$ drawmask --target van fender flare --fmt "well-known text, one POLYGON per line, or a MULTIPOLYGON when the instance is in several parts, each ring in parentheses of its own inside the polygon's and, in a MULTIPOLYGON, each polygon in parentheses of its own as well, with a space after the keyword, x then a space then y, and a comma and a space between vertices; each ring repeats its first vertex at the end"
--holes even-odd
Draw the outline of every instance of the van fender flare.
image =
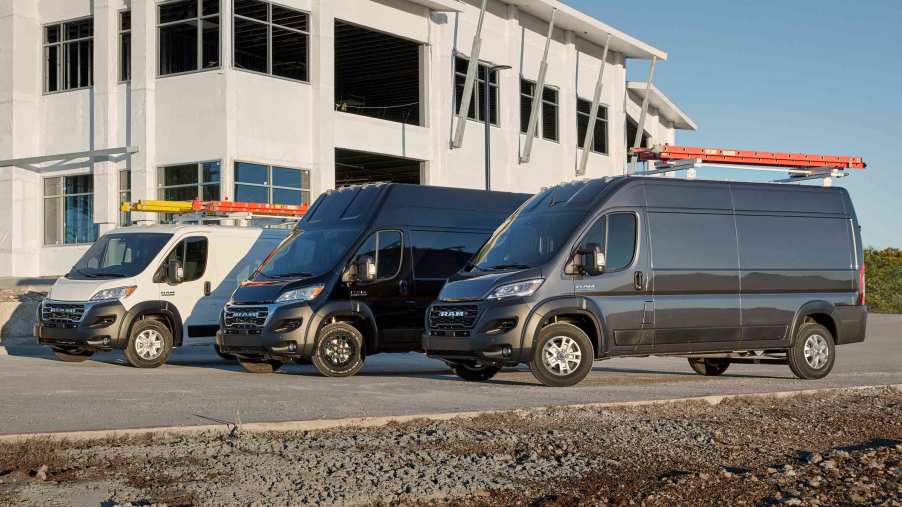
POLYGON ((151 300, 138 303, 127 311, 120 326, 118 339, 116 341, 116 347, 124 349, 127 345, 132 328, 136 322, 147 315, 161 315, 167 320, 167 324, 171 331, 173 336, 173 347, 181 346, 183 342, 183 320, 177 308, 171 303, 167 301, 151 300))
POLYGON ((819 313, 828 314, 833 321, 835 331, 834 342, 839 343, 840 339, 839 335, 840 331, 839 319, 837 318, 835 310, 835 305, 827 301, 822 300, 808 301, 798 309, 789 328, 789 335, 787 341, 790 346, 794 343, 796 334, 798 330, 807 316, 812 314, 819 313))
POLYGON ((594 326, 596 334, 599 340, 599 346, 595 353, 596 357, 601 357, 609 348, 607 326, 600 308, 590 299, 581 297, 566 296, 543 301, 533 307, 526 318, 521 337, 519 362, 528 362, 532 354, 532 345, 536 342, 541 331, 541 323, 549 318, 557 315, 572 314, 582 315, 590 319, 594 326))
POLYGON ((308 326, 303 347, 303 355, 310 358, 313 354, 316 338, 321 328, 327 324, 332 317, 351 317, 362 319, 367 329, 361 330, 364 334, 371 337, 370 343, 365 344, 370 354, 378 351, 380 344, 378 329, 373 312, 367 304, 359 301, 332 301, 320 308, 313 316, 308 326))

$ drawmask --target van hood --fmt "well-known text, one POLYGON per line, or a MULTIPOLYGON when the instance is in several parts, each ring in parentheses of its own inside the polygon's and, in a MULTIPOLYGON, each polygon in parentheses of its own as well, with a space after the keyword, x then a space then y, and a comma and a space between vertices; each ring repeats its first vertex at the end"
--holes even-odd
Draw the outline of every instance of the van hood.
POLYGON ((465 301, 471 301, 483 299, 492 289, 501 285, 523 281, 542 277, 542 271, 536 268, 522 270, 480 273, 460 273, 448 281, 441 291, 438 299, 446 302, 465 301))
MULTIPOLYGON (((283 293, 289 290, 305 287, 312 285, 321 284, 325 285, 324 293, 329 290, 329 276, 321 276, 317 277, 283 279, 261 280, 250 280, 242 283, 235 291, 232 295, 231 302, 238 304, 261 304, 272 303, 283 293)), ((328 294, 322 294, 318 297, 324 297, 328 294)))
POLYGON ((53 285, 48 295, 49 299, 60 301, 89 301, 94 294, 101 290, 126 286, 136 285, 132 278, 105 279, 98 279, 78 280, 61 277, 53 285))

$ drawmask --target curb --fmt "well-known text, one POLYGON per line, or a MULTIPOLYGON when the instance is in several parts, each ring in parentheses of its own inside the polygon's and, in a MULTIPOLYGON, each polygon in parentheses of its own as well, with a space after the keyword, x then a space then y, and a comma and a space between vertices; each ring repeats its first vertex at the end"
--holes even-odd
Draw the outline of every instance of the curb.
POLYGON ((610 402, 534 407, 522 409, 491 410, 394 416, 274 422, 260 422, 234 425, 231 421, 213 425, 154 427, 107 430, 94 430, 62 432, 27 433, 0 435, 0 443, 13 443, 36 439, 81 441, 151 435, 182 436, 195 435, 207 432, 227 434, 238 428, 242 432, 254 433, 273 432, 300 432, 352 427, 370 428, 422 420, 439 422, 457 419, 473 419, 483 415, 514 414, 523 415, 557 409, 604 409, 638 407, 702 402, 715 406, 725 401, 736 400, 781 399, 810 395, 851 392, 872 389, 892 389, 902 392, 902 384, 862 386, 744 394, 721 395, 621 402, 610 402))

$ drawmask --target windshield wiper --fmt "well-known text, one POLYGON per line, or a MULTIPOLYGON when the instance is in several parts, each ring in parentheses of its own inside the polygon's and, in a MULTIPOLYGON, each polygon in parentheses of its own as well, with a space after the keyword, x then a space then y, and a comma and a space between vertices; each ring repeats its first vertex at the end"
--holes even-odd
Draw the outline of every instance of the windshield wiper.
POLYGON ((305 278, 313 276, 313 274, 308 272, 298 272, 296 273, 288 273, 273 275, 263 275, 269 278, 279 279, 292 278, 305 278))
POLYGON ((493 271, 497 270, 512 269, 527 269, 531 267, 524 264, 500 264, 498 265, 492 266, 483 269, 489 270, 493 270, 493 271))
POLYGON ((122 273, 108 272, 99 272, 93 274, 92 277, 97 278, 124 278, 130 276, 122 273))

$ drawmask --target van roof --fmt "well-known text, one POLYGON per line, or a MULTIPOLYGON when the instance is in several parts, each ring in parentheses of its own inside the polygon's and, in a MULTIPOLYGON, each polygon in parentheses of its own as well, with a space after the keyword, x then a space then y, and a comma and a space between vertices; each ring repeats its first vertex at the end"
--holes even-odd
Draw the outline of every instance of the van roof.
POLYGON ((109 233, 165 233, 169 234, 182 233, 200 233, 216 235, 223 235, 236 236, 251 235, 258 236, 262 234, 267 235, 270 230, 272 235, 286 235, 289 231, 285 229, 280 229, 253 227, 214 225, 180 224, 156 224, 148 225, 138 224, 130 226, 115 229, 109 233))
POLYGON ((668 208, 800 213, 852 216, 854 212, 848 193, 843 187, 825 187, 757 182, 739 182, 708 180, 693 180, 659 177, 620 176, 572 181, 547 188, 535 196, 527 205, 526 211, 537 211, 541 209, 580 210, 595 208, 604 201, 609 205, 657 208, 668 208))

